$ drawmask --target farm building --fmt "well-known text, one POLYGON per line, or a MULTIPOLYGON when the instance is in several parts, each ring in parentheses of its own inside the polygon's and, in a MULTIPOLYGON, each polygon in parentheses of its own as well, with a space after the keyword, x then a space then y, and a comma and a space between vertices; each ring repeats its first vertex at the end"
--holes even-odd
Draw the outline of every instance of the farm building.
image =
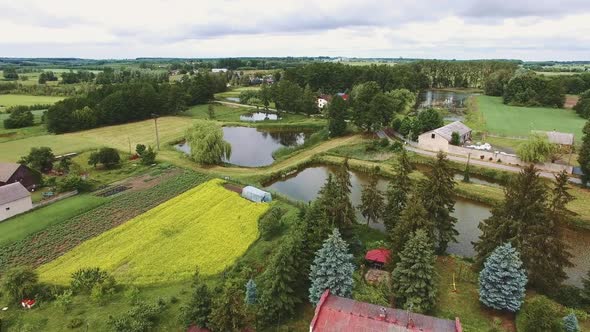
POLYGON ((259 189, 255 187, 251 186, 247 186, 242 189, 242 191, 241 196, 251 201, 260 203, 261 202, 270 202, 272 201, 272 197, 270 193, 259 189))
POLYGON ((331 100, 332 99, 331 96, 325 95, 319 95, 321 96, 317 97, 317 107, 320 109, 322 109, 328 105, 328 104, 331 100))
POLYGON ((314 317, 310 324, 310 332, 345 332, 349 331, 394 332, 413 332, 417 331, 428 332, 462 332, 461 324, 458 318, 454 320, 447 320, 419 314, 411 313, 405 310, 394 309, 357 301, 351 299, 340 297, 330 294, 329 290, 326 290, 317 305, 314 317))
POLYGON ((459 135, 459 140, 460 146, 471 139, 472 130, 461 122, 458 120, 447 125, 422 134, 418 138, 418 145, 421 149, 433 151, 439 151, 448 152, 448 147, 452 139, 453 132, 457 132, 459 135))
POLYGON ((381 248, 377 249, 374 249, 367 252, 365 256, 365 260, 374 267, 377 268, 382 268, 388 263, 389 263, 391 256, 391 251, 387 249, 381 248))
POLYGON ((17 182, 9 184, 0 187, 0 221, 4 220, 13 216, 27 211, 32 208, 31 194, 29 192, 21 183, 17 182))
POLYGON ((16 182, 20 182, 23 186, 29 190, 34 189, 39 182, 39 175, 34 171, 27 167, 27 166, 15 163, 0 163, 0 186, 2 186, 16 182))

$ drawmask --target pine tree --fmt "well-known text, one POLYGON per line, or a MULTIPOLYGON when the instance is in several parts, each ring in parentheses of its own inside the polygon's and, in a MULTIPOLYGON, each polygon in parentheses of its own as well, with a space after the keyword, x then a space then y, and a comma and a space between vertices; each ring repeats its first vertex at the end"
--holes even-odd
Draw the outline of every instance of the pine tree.
POLYGON ((412 184, 408 174, 412 171, 412 166, 409 160, 405 149, 403 149, 400 154, 398 162, 395 166, 396 175, 388 185, 386 196, 387 203, 385 205, 383 213, 383 220, 387 233, 391 234, 393 230, 400 218, 400 216, 406 205, 407 197, 407 193, 411 190, 412 184))
POLYGON ((351 297, 354 282, 353 275, 355 268, 352 262, 353 257, 348 251, 348 245, 341 237, 340 233, 337 228, 334 228, 332 235, 325 241, 321 249, 317 251, 312 265, 310 274, 311 286, 309 290, 309 299, 312 304, 316 304, 326 289, 329 289, 332 294, 343 297, 351 297))
POLYGON ((582 180, 583 184, 586 185, 590 182, 590 119, 585 125, 583 129, 583 133, 584 135, 582 141, 582 145, 579 152, 578 157, 578 161, 580 165, 581 169, 583 173, 582 180))
POLYGON ((563 318, 563 327, 565 331, 566 332, 581 332, 580 328, 577 317, 576 317, 575 313, 572 312, 563 318))
POLYGON ((408 198, 407 205, 401 214, 399 222, 398 222, 390 235, 392 246, 392 251, 395 255, 400 253, 405 246, 407 241, 411 238, 416 231, 420 229, 424 230, 429 238, 432 239, 434 232, 434 225, 428 217, 427 213, 419 196, 415 193, 408 198))
POLYGON ((582 294, 585 299, 589 304, 590 302, 590 271, 588 271, 586 278, 584 278, 582 279, 583 287, 582 294))
POLYGON ((193 325, 204 328, 208 326, 209 318, 211 311, 211 295, 207 286, 200 277, 199 270, 197 269, 193 277, 192 287, 193 291, 190 299, 186 306, 181 307, 181 319, 183 324, 187 327, 193 325))
POLYGON ((246 288, 245 303, 249 305, 253 305, 256 304, 257 299, 257 295, 256 284, 252 278, 246 283, 246 288))
POLYGON ((432 171, 427 175, 427 179, 423 181, 420 186, 422 199, 429 218, 435 224, 435 236, 434 241, 437 254, 445 254, 449 242, 456 242, 456 236, 459 234, 455 227, 457 219, 451 215, 454 211, 455 199, 454 185, 455 187, 454 175, 448 160, 443 152, 438 152, 436 161, 432 165, 432 171))
POLYGON ((331 102, 328 106, 328 129, 330 137, 335 137, 343 135, 346 131, 347 126, 346 121, 347 103, 339 96, 334 96, 331 102))
POLYGON ((244 292, 243 287, 244 281, 240 279, 227 279, 224 284, 218 295, 214 298, 211 312, 209 316, 209 325, 212 331, 242 331, 248 324, 248 319, 244 302, 244 292))
POLYGON ((378 182, 377 170, 376 170, 370 174, 370 180, 368 185, 363 186, 361 197, 361 203, 358 207, 362 214, 367 220, 367 226, 371 221, 376 222, 381 218, 383 213, 384 203, 383 199, 383 195, 377 186, 378 182))
POLYGON ((352 187, 348 162, 348 158, 346 158, 343 165, 336 173, 336 181, 338 188, 335 199, 336 199, 338 209, 337 210, 335 225, 344 231, 356 222, 355 210, 353 206, 350 198, 352 187))
POLYGON ((517 251, 512 247, 509 242, 495 249, 487 259, 484 264, 484 268, 479 275, 479 291, 480 301, 488 307, 500 310, 506 310, 515 312, 519 310, 524 300, 527 280, 526 273, 522 266, 522 262, 517 251))
MULTIPOLYGON (((549 292, 557 290, 559 286, 567 277, 563 269, 571 265, 570 256, 559 236, 559 228, 552 218, 551 205, 548 201, 547 188, 540 178, 534 165, 529 165, 505 187, 505 198, 503 203, 493 208, 491 217, 480 223, 479 227, 482 231, 480 238, 474 245, 476 252, 476 262, 478 266, 482 266, 483 262, 494 249, 506 242, 510 242, 519 252, 528 276, 530 286, 540 291, 549 292)), ((564 201, 564 198, 556 198, 557 201, 564 201)))
POLYGON ((400 261, 397 265, 392 274, 393 290, 396 298, 396 302, 404 309, 420 313, 424 313, 429 311, 434 307, 436 299, 436 284, 435 279, 436 273, 434 265, 435 257, 432 244, 428 236, 424 230, 418 230, 408 242, 400 255, 400 261))

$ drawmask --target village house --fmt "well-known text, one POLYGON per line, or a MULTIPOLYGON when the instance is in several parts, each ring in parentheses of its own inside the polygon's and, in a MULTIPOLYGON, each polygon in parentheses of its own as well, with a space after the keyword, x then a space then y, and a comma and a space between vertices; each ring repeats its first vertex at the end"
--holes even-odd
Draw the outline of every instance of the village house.
POLYGON ((229 70, 226 68, 214 68, 210 71, 212 71, 212 73, 225 73, 229 70))
POLYGON ((317 97, 317 107, 320 109, 322 109, 327 106, 330 101, 331 101, 332 97, 328 95, 321 95, 317 97))
POLYGON ((457 318, 453 321, 409 312, 409 311, 383 307, 333 295, 326 289, 317 305, 314 317, 310 324, 309 332, 351 332, 355 331, 388 332, 462 332, 461 321, 457 318))
POLYGON ((27 166, 16 163, 0 163, 0 187, 12 183, 19 182, 28 190, 33 190, 39 182, 39 177, 29 168, 27 166))
POLYGON ((456 121, 442 127, 421 134, 418 138, 418 144, 419 148, 426 150, 438 152, 439 151, 448 152, 452 139, 453 132, 456 132, 459 136, 459 146, 472 139, 471 138, 472 130, 461 122, 460 121, 456 121))
POLYGON ((0 187, 0 221, 4 220, 18 214, 28 211, 33 207, 30 193, 19 181, 14 183, 8 184, 0 187))

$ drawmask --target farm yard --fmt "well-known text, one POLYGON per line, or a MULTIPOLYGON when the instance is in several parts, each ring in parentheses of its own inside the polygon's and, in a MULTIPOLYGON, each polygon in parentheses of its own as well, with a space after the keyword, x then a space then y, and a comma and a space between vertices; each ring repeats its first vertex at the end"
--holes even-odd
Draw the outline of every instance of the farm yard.
POLYGON ((136 217, 128 222, 82 244, 54 261, 39 268, 41 280, 52 283, 67 284, 71 274, 80 268, 88 266, 96 266, 110 272, 121 282, 146 285, 155 283, 177 281, 191 278, 196 265, 205 276, 221 272, 243 254, 258 237, 257 219, 268 209, 268 204, 256 204, 242 198, 237 194, 222 187, 222 180, 210 180, 136 217))

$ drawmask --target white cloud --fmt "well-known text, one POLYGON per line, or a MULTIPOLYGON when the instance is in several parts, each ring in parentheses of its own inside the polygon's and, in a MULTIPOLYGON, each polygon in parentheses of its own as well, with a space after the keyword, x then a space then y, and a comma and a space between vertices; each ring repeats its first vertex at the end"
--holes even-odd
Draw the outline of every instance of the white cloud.
POLYGON ((421 1, 399 0, 391 3, 380 1, 325 0, 321 1, 221 0, 211 1, 155 0, 136 1, 124 0, 103 0, 99 2, 64 0, 0 0, 0 56, 117 58, 126 57, 161 56, 169 57, 296 56, 334 55, 370 57, 487 58, 554 59, 590 59, 590 2, 576 0, 553 3, 527 0, 517 1, 467 1, 435 0, 421 1))

